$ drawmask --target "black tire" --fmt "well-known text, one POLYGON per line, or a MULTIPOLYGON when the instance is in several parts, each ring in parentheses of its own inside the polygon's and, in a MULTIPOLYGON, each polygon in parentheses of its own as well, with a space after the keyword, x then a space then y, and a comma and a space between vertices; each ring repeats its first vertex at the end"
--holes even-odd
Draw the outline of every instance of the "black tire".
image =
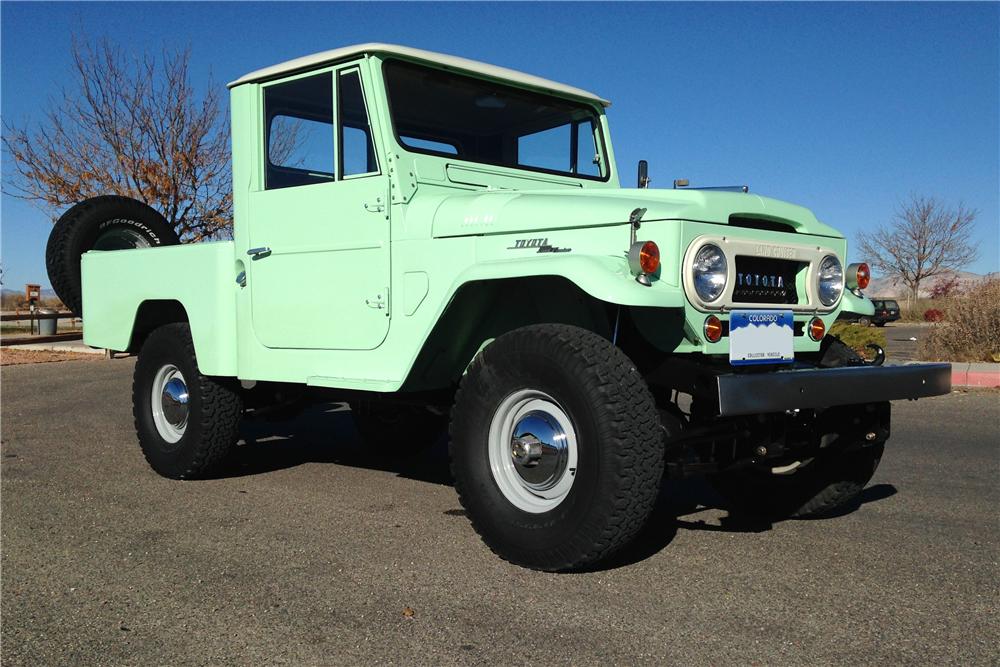
POLYGON ((424 406, 400 404, 389 402, 362 400, 350 401, 352 416, 362 440, 380 454, 396 458, 405 458, 417 455, 433 446, 447 431, 447 417, 433 412, 424 406))
POLYGON ((112 250, 151 246, 175 245, 179 243, 178 235, 162 215, 144 203, 126 197, 109 195, 90 198, 73 206, 60 217, 49 236, 46 251, 46 266, 51 286, 63 303, 75 314, 83 316, 80 261, 82 254, 90 250, 112 250))
POLYGON ((871 324, 871 319, 866 316, 860 316, 857 321, 858 324, 863 327, 869 327, 871 324))
POLYGON ((133 387, 133 411, 135 426, 141 448, 151 467, 162 476, 175 479, 190 479, 204 476, 226 456, 236 442, 243 408, 239 387, 234 380, 203 376, 198 369, 190 329, 188 323, 171 323, 155 329, 146 339, 139 353, 134 372, 133 387), (173 366, 182 374, 187 393, 187 419, 181 437, 173 443, 165 439, 158 427, 154 416, 153 387, 159 372, 167 366, 173 366))
POLYGON ((604 560, 629 543, 645 524, 656 502, 664 466, 663 433, 653 396, 635 366, 622 351, 598 335, 577 327, 547 324, 524 327, 497 338, 476 357, 462 381, 453 407, 450 427, 452 470, 459 497, 474 527, 490 549, 508 561, 528 568, 550 571, 578 569, 604 560), (505 496, 492 472, 489 458, 491 424, 504 402, 524 390, 542 391, 557 402, 568 418, 576 435, 577 462, 571 488, 557 506, 542 512, 524 511, 505 496))
POLYGON ((709 479, 712 484, 727 501, 728 507, 734 511, 779 518, 815 519, 837 515, 854 508, 865 486, 869 482, 878 466, 884 450, 884 443, 845 452, 835 451, 817 457, 797 471, 786 475, 776 475, 767 470, 752 468, 715 475, 709 479))

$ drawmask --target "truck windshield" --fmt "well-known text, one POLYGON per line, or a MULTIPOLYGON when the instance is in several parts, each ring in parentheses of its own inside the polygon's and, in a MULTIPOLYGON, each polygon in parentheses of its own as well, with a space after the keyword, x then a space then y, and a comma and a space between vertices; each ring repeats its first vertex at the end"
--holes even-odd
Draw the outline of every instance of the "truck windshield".
POLYGON ((402 61, 390 60, 385 63, 384 71, 390 109, 397 138, 401 145, 415 152, 452 157, 468 161, 597 180, 607 180, 600 126, 595 110, 589 106, 500 84, 402 61))

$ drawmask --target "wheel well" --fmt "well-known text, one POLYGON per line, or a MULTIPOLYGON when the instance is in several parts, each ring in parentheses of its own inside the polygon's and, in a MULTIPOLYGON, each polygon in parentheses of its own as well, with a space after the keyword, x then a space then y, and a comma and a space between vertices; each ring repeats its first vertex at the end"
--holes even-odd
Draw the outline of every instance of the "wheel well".
POLYGON ((184 306, 177 300, 148 300, 141 303, 137 311, 132 330, 132 334, 127 352, 136 353, 152 331, 163 325, 176 322, 190 322, 184 306))
POLYGON ((464 284, 458 289, 426 340, 404 385, 403 391, 445 388, 456 384, 479 349, 502 334, 527 325, 545 323, 572 324, 592 331, 611 339, 618 307, 593 297, 561 275, 476 281, 464 284))

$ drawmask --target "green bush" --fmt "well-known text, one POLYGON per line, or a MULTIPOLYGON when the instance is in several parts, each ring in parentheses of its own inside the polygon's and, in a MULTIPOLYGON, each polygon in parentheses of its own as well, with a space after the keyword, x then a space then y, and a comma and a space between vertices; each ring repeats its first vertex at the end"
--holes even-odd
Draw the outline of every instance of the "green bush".
POLYGON ((993 278, 969 287, 960 295, 949 298, 943 307, 945 321, 937 324, 921 339, 918 349, 921 359, 966 362, 1000 362, 1000 278, 993 278))
POLYGON ((844 343, 853 349, 860 355, 869 360, 874 358, 874 352, 865 347, 872 342, 885 350, 886 344, 886 337, 883 329, 870 327, 848 322, 838 321, 829 329, 829 334, 838 338, 844 343))

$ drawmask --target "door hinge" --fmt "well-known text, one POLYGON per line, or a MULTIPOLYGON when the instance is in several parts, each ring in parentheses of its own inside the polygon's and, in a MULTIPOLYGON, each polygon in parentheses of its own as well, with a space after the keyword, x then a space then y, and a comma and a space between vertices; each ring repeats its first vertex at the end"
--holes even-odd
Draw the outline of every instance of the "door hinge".
POLYGON ((388 290, 387 289, 378 294, 373 298, 366 299, 365 303, 368 307, 379 310, 387 309, 387 301, 385 297, 387 297, 388 290))

